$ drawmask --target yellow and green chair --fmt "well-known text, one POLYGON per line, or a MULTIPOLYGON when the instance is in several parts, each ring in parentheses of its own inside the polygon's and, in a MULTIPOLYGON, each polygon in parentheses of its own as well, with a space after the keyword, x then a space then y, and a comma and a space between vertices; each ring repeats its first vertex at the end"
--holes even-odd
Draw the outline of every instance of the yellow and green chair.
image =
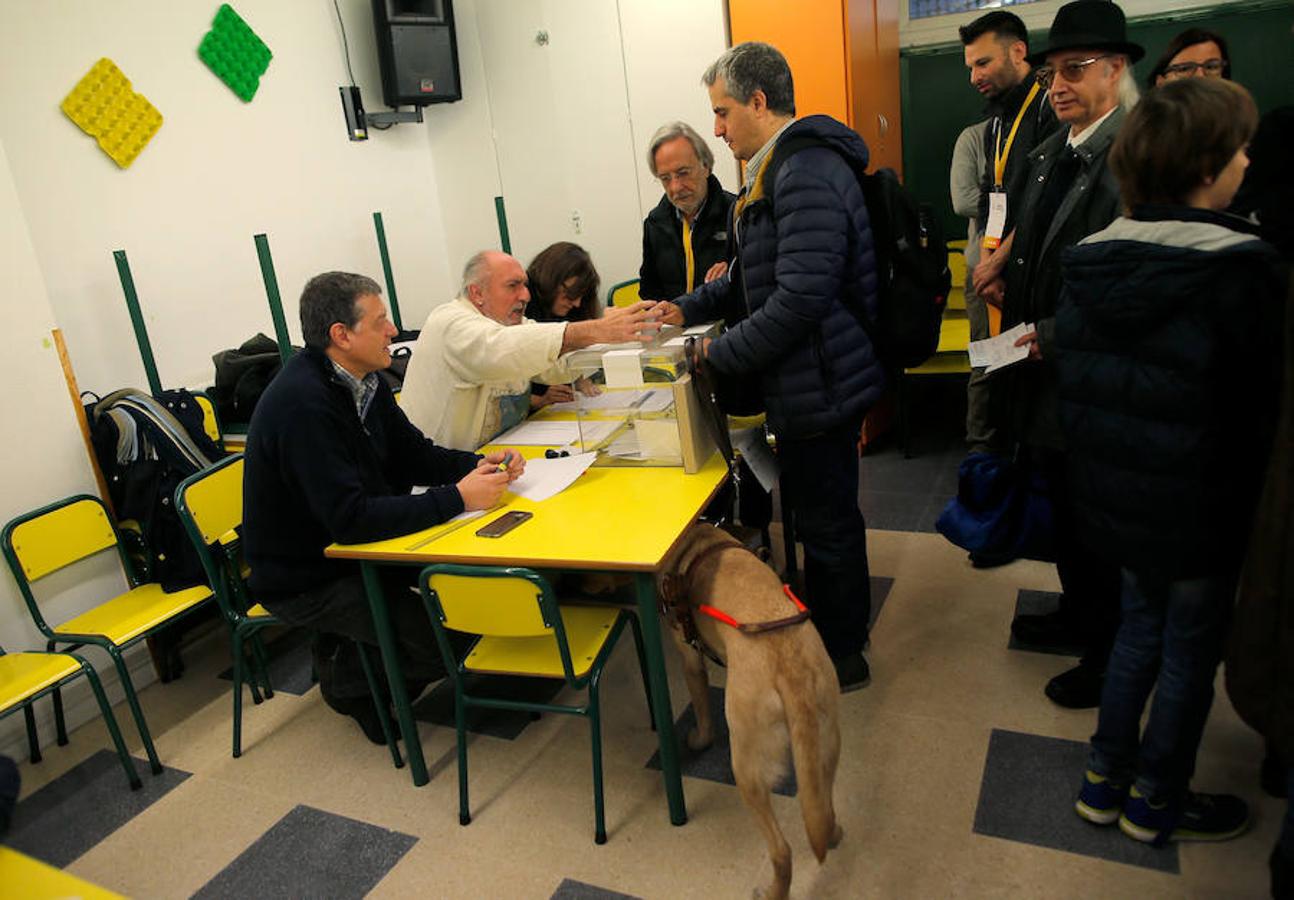
MULTIPOLYGON (((102 648, 113 662, 154 774, 160 774, 162 769, 128 669, 123 658, 123 652, 167 624, 194 610, 213 595, 205 584, 168 593, 159 584, 138 582, 118 533, 102 501, 90 495, 76 495, 20 516, 7 523, 0 538, 3 553, 36 626, 46 637, 48 651, 65 644, 71 651, 90 644, 102 648), (34 583, 69 566, 111 549, 116 552, 129 589, 60 624, 49 624, 33 591, 34 583)), ((55 686, 53 697, 59 745, 66 745, 67 737, 60 692, 55 686)))
POLYGON ((609 288, 606 302, 607 308, 626 307, 631 305, 640 299, 639 290, 640 279, 635 278, 615 284, 609 288))
POLYGON ((631 613, 612 606, 559 605, 548 582, 530 569, 436 564, 423 569, 418 582, 454 689, 459 785, 459 820, 464 827, 470 823, 466 742, 467 710, 473 707, 580 715, 590 720, 596 844, 606 843, 601 750, 599 684, 603 668, 626 623, 631 625, 650 711, 650 694, 639 622, 631 613), (578 706, 469 695, 464 682, 467 675, 499 675, 558 679, 574 690, 587 690, 586 701, 578 706), (447 632, 451 630, 479 636, 461 662, 455 656, 447 632))
POLYGON ((29 652, 6 653, 0 646, 0 718, 4 718, 21 708, 25 714, 31 761, 39 763, 41 756, 30 703, 82 676, 89 682, 132 790, 142 787, 120 732, 117 721, 94 669, 81 657, 71 653, 29 652))
MULTIPOLYGON (((265 699, 274 697, 259 631, 284 623, 258 603, 251 603, 245 584, 247 569, 242 558, 240 533, 243 517, 243 489, 244 455, 236 454, 187 478, 177 486, 174 499, 175 508, 197 552, 212 591, 230 632, 231 642, 233 694, 233 758, 241 757, 242 688, 245 678, 246 648, 250 647, 253 666, 253 677, 246 680, 255 704, 263 702, 256 680, 262 682, 265 699)), ((378 700, 382 695, 376 684, 368 648, 358 643, 361 660, 394 763, 399 768, 403 764, 384 703, 378 700)))

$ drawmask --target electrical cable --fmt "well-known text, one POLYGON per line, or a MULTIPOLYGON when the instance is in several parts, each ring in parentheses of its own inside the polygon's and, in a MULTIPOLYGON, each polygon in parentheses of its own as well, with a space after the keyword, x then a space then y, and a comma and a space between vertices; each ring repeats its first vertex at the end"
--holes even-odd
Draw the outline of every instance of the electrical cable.
POLYGON ((333 4, 337 15, 343 41, 344 52, 347 70, 350 78, 350 84, 353 88, 356 84, 351 66, 347 36, 345 27, 339 5, 338 0, 333 0, 333 4))

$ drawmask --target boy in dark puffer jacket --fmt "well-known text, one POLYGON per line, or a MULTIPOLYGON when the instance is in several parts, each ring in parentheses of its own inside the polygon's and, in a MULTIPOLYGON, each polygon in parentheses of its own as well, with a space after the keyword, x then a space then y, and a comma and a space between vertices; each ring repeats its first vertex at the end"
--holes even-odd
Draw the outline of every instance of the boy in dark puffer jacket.
POLYGON ((1098 723, 1076 811, 1097 825, 1118 821, 1123 832, 1140 841, 1221 840, 1241 834, 1248 822, 1248 808, 1237 796, 1196 794, 1189 790, 1270 440, 1277 382, 1280 289, 1273 251, 1244 220, 1223 214, 1241 183, 1257 115, 1251 96, 1236 84, 1214 79, 1190 79, 1155 89, 1131 113, 1109 156, 1128 214, 1064 254, 1065 287, 1056 323, 1062 425, 1069 448, 1071 485, 1085 539, 1123 568, 1122 621, 1107 671, 1098 723), (1152 688, 1156 694, 1144 732, 1139 723, 1152 688))

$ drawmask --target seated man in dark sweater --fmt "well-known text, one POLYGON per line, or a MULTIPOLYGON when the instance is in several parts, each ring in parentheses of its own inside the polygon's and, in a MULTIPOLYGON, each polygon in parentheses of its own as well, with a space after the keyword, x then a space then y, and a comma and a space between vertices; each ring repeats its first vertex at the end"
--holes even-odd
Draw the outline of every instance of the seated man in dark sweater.
MULTIPOLYGON (((305 349, 286 364, 257 404, 247 436, 244 489, 244 538, 253 594, 267 609, 291 624, 319 629, 314 658, 324 699, 335 711, 355 717, 372 741, 383 741, 353 640, 376 646, 376 635, 356 562, 326 559, 322 551, 330 544, 374 541, 414 532, 443 522, 467 510, 490 508, 524 468, 524 460, 515 450, 486 456, 438 447, 410 424, 377 371, 390 365, 389 343, 395 334, 375 281, 360 275, 330 271, 312 278, 302 292, 300 312, 305 349), (414 485, 430 486, 423 494, 410 494, 414 485)), ((409 568, 390 573, 387 593, 393 626, 414 696, 430 681, 445 675, 428 616, 409 588, 417 574, 409 568)))

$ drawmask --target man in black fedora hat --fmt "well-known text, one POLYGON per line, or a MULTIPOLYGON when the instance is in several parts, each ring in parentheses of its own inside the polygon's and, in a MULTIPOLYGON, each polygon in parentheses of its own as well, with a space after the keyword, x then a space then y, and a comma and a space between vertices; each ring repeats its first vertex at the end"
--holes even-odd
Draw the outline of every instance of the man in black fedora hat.
POLYGON ((1048 615, 1018 615, 1011 628, 1024 643, 1081 645, 1085 651, 1079 665, 1054 677, 1046 687, 1047 696, 1060 705, 1076 709, 1099 706, 1104 672, 1119 620, 1120 569, 1085 546, 1075 528, 1074 499, 1067 488, 1065 448, 1059 423, 1053 335, 1055 311, 1061 290, 1060 251, 1110 224, 1120 214, 1119 188, 1105 161, 1127 109, 1138 97, 1130 67, 1145 51, 1127 40, 1123 10, 1109 0, 1077 0, 1059 8, 1044 46, 1028 57, 1062 128, 1029 153, 1029 175, 1018 207, 1011 201, 1017 224, 1004 268, 1003 331, 1024 322, 1031 327, 1016 343, 1029 348, 1029 359, 992 375, 991 388, 994 420, 1010 444, 1047 477, 1053 508, 1057 568, 1063 591, 1059 610, 1048 615))

